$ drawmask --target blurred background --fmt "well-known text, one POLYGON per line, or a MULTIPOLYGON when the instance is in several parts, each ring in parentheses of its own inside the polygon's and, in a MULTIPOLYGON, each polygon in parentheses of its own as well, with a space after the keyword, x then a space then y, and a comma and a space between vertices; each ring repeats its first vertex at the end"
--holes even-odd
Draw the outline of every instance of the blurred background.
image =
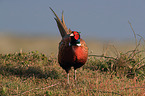
POLYGON ((26 52, 38 50, 39 52, 44 53, 48 56, 53 53, 53 54, 57 54, 58 44, 61 39, 53 14, 49 8, 50 7, 57 13, 60 18, 63 10, 64 12, 64 16, 67 27, 72 30, 76 30, 81 32, 81 37, 87 42, 89 49, 89 54, 101 54, 105 50, 105 46, 109 45, 113 45, 119 51, 124 51, 129 50, 135 47, 134 35, 128 21, 130 21, 135 32, 145 38, 145 11, 144 13, 145 5, 144 7, 145 1, 143 0, 113 0, 90 0, 92 1, 86 0, 72 0, 74 1, 66 0, 0 0, 0 53, 5 54, 17 52, 22 49, 23 52, 26 52))

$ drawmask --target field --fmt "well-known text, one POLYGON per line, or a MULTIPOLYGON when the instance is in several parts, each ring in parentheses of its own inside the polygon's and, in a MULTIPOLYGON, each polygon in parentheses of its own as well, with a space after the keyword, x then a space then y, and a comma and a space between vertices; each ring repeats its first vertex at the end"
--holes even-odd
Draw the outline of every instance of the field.
POLYGON ((74 81, 74 72, 73 67, 70 73, 70 84, 67 84, 67 76, 65 72, 59 65, 57 61, 58 42, 62 38, 55 39, 51 37, 43 36, 27 37, 29 36, 20 37, 22 36, 2 36, 1 34, 0 47, 0 95, 5 96, 13 95, 17 96, 22 95, 28 96, 26 95, 35 96, 33 95, 42 96, 95 96, 138 96, 145 96, 145 78, 144 80, 145 74, 144 47, 144 42, 140 42, 136 43, 132 41, 122 42, 111 42, 113 41, 108 42, 90 39, 85 38, 89 48, 89 57, 87 63, 81 68, 77 69, 77 79, 78 80, 74 81))

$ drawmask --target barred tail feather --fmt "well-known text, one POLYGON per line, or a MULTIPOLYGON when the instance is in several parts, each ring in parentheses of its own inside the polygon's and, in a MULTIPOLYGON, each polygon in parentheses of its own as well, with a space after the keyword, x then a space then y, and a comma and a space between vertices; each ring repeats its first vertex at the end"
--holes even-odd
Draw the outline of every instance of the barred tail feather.
POLYGON ((55 17, 54 19, 56 20, 58 28, 62 37, 62 38, 68 34, 70 34, 70 33, 65 24, 63 12, 62 13, 62 20, 60 20, 56 13, 55 13, 51 7, 50 8, 53 13, 54 13, 55 17))

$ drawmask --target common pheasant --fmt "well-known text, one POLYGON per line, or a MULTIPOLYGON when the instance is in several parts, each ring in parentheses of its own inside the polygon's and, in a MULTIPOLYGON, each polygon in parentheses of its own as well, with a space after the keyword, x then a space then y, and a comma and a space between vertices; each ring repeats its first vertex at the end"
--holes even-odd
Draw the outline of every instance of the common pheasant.
POLYGON ((64 16, 62 11, 62 20, 60 20, 56 13, 51 9, 53 8, 50 8, 53 13, 54 13, 55 17, 54 19, 56 20, 58 28, 62 37, 62 39, 60 43, 59 44, 58 61, 61 67, 66 71, 67 75, 67 80, 69 84, 69 72, 72 66, 73 68, 74 66, 74 78, 76 81, 76 69, 79 68, 85 64, 87 60, 88 56, 88 48, 84 40, 80 38, 80 32, 68 30, 66 26, 64 20, 64 16))

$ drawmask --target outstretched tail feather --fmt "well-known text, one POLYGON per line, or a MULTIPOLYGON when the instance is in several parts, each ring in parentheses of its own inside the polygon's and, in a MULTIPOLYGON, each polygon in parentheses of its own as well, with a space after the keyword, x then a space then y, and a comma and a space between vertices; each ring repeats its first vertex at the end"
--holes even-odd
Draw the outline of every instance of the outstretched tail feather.
POLYGON ((56 18, 53 18, 56 20, 57 24, 58 27, 61 35, 63 37, 70 33, 65 24, 64 20, 63 11, 62 14, 62 22, 57 15, 52 9, 50 6, 51 11, 54 13, 54 14, 56 18))
POLYGON ((64 14, 63 16, 64 11, 62 11, 62 19, 61 20, 64 25, 65 25, 64 16, 64 14))
MULTIPOLYGON (((68 30, 64 20, 64 17, 63 12, 65 11, 62 11, 62 22, 66 30, 67 29, 68 30)), ((69 34, 69 33, 68 32, 68 34, 69 34)))

